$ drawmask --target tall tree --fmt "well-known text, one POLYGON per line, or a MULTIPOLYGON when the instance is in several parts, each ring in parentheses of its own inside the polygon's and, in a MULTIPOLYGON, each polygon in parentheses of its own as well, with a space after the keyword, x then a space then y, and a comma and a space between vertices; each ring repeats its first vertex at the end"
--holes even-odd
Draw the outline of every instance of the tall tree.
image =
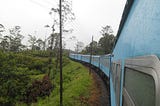
POLYGON ((1 24, 0 25, 0 32, 4 32, 5 31, 5 27, 1 24))
MULTIPOLYGON (((63 0, 62 3, 62 22, 63 32, 68 32, 74 30, 72 29, 67 30, 65 27, 71 22, 74 20, 75 20, 75 14, 73 13, 72 6, 72 2, 69 0, 63 0)), ((54 17, 53 16, 54 19, 54 23, 52 27, 60 26, 59 25, 59 15, 60 13, 59 6, 52 8, 50 14, 52 15, 53 13, 54 17)))
POLYGON ((2 39, 1 43, 0 43, 2 50, 6 51, 9 50, 9 40, 8 36, 4 36, 2 39))
POLYGON ((98 43, 95 41, 91 42, 90 44, 86 46, 84 50, 83 49, 82 53, 87 54, 91 53, 90 52, 90 48, 91 50, 90 46, 91 44, 93 48, 92 49, 93 54, 108 54, 112 52, 112 48, 114 44, 115 38, 114 34, 113 36, 113 31, 111 27, 112 26, 108 26, 108 25, 104 27, 101 28, 103 29, 99 32, 103 35, 102 36, 99 40, 98 43))
MULTIPOLYGON (((75 20, 75 16, 72 10, 72 2, 67 0, 63 0, 62 3, 62 26, 63 32, 67 33, 71 32, 70 33, 74 30, 72 29, 67 29, 68 27, 66 28, 67 25, 74 20, 75 20)), ((53 28, 52 33, 49 38, 51 46, 52 46, 51 48, 53 49, 53 44, 54 44, 58 43, 59 46, 59 42, 58 40, 61 40, 57 38, 60 38, 56 36, 58 35, 58 36, 60 35, 55 33, 57 28, 58 30, 59 28, 59 23, 60 25, 59 20, 59 15, 60 13, 59 6, 57 7, 55 7, 51 9, 50 15, 53 15, 53 23, 54 21, 52 28, 52 30, 53 28)), ((57 46, 56 44, 55 46, 57 46)))
POLYGON ((111 26, 107 25, 104 27, 102 27, 102 30, 100 32, 104 37, 106 34, 111 35, 113 34, 113 28, 112 30, 111 26))
POLYGON ((82 53, 85 54, 90 54, 91 50, 91 44, 92 46, 92 54, 99 54, 100 50, 99 52, 99 49, 97 41, 94 41, 92 42, 83 49, 85 50, 82 50, 82 53))
POLYGON ((24 36, 20 34, 21 30, 21 27, 20 26, 16 26, 13 28, 9 29, 10 35, 8 36, 10 39, 10 43, 9 47, 10 51, 18 51, 22 49, 20 48, 24 45, 22 45, 22 40, 24 37, 24 36))
MULTIPOLYGON (((50 51, 50 56, 49 63, 52 64, 52 56, 53 44, 55 44, 55 48, 57 48, 56 57, 57 57, 56 61, 57 61, 59 60, 59 49, 58 51, 60 44, 60 40, 59 38, 60 34, 56 34, 58 35, 57 37, 55 33, 57 28, 58 30, 59 28, 60 23, 59 19, 60 21, 59 17, 60 13, 59 4, 58 6, 51 9, 50 15, 53 15, 53 23, 54 21, 52 28, 53 29, 52 32, 51 36, 49 37, 51 42, 50 51)), ((63 0, 62 3, 62 31, 65 32, 72 32, 72 28, 71 30, 69 29, 65 29, 65 26, 69 23, 75 19, 75 16, 73 12, 72 11, 72 2, 67 0, 63 0)), ((58 62, 56 62, 57 63, 56 67, 57 65, 58 67, 58 62)))
POLYGON ((36 42, 38 47, 40 50, 44 50, 45 46, 45 41, 43 41, 43 40, 39 38, 36 42))
POLYGON ((31 45, 30 46, 32 50, 36 50, 37 45, 36 47, 37 39, 35 36, 29 35, 27 36, 29 36, 29 40, 28 41, 31 45))
POLYGON ((5 28, 1 23, 0 26, 0 40, 1 42, 0 47, 3 48, 2 44, 3 42, 2 43, 3 39, 2 34, 5 30, 5 28))
POLYGON ((0 37, 3 35, 1 33, 5 31, 5 27, 1 24, 0 25, 0 37))
POLYGON ((111 27, 112 26, 108 26, 108 25, 104 27, 103 26, 101 32, 102 36, 99 41, 98 43, 100 50, 101 48, 102 54, 107 54, 111 53, 113 45, 115 40, 115 36, 113 35, 113 31, 111 27))
POLYGON ((80 41, 79 40, 76 44, 75 50, 77 53, 81 52, 84 47, 84 43, 80 41))

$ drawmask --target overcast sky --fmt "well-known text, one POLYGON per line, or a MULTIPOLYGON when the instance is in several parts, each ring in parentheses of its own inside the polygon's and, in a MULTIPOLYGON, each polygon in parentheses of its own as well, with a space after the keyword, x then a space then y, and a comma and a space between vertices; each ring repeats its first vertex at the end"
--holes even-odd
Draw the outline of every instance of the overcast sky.
MULTIPOLYGON (((73 0, 73 12, 75 13, 76 19, 73 23, 70 23, 70 25, 74 30, 75 31, 71 34, 66 34, 64 35, 67 42, 67 48, 73 49, 74 51, 74 46, 76 42, 77 41, 73 41, 67 40, 70 37, 75 35, 79 42, 80 41, 84 42, 86 46, 91 40, 91 36, 93 35, 95 40, 99 41, 98 40, 101 36, 99 32, 100 32, 102 26, 110 25, 113 29, 114 30, 114 34, 116 35, 122 14, 126 0, 73 0)), ((18 25, 22 27, 22 32, 26 37, 23 41, 27 40, 28 34, 34 34, 34 35, 43 39, 50 33, 50 29, 45 28, 43 27, 47 24, 51 26, 52 24, 53 19, 52 18, 49 14, 51 8, 57 5, 58 1, 59 0, 0 0, 0 24, 3 24, 6 28, 7 29, 11 28, 16 25, 18 25)))

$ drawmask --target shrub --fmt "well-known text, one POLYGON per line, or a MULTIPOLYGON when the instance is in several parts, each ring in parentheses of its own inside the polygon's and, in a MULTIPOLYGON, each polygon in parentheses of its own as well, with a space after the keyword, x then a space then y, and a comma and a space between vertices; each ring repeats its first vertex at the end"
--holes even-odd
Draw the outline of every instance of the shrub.
POLYGON ((26 103, 29 104, 33 102, 37 102, 38 97, 40 97, 49 96, 53 88, 53 87, 50 80, 48 76, 46 76, 48 75, 44 76, 42 80, 35 80, 29 88, 27 89, 25 97, 26 97, 25 100, 26 103))

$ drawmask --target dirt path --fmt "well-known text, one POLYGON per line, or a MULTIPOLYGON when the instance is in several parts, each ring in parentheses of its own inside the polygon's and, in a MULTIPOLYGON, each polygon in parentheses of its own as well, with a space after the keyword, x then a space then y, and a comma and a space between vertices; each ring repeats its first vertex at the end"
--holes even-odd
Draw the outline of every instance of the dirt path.
POLYGON ((110 86, 106 86, 104 82, 97 73, 92 70, 91 73, 93 80, 93 84, 91 90, 91 97, 89 99, 89 105, 92 106, 110 106, 109 103, 109 91, 108 87, 110 86))

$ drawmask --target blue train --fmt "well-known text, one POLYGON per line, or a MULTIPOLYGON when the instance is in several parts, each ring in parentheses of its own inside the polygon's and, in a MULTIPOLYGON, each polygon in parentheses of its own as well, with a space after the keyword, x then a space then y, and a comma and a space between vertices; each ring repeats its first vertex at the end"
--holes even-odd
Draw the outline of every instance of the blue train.
POLYGON ((117 35, 115 44, 111 55, 96 56, 96 55, 91 56, 89 55, 74 54, 70 54, 70 58, 88 63, 93 64, 91 65, 98 67, 102 71, 108 76, 110 82, 110 86, 111 106, 160 106, 160 48, 160 0, 127 0, 122 17, 117 35))

